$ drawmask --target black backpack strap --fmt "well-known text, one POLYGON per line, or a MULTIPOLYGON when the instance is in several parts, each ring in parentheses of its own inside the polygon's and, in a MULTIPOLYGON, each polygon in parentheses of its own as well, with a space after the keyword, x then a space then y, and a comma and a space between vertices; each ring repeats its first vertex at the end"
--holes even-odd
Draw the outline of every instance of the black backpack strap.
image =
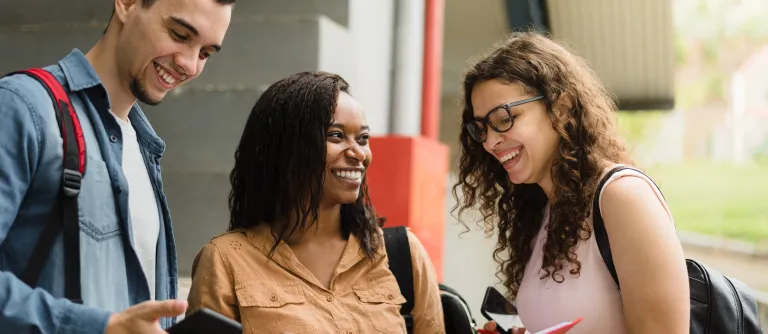
POLYGON ((593 226, 594 234, 601 256, 617 287, 620 291, 620 286, 616 270, 612 258, 610 244, 601 213, 600 206, 600 195, 607 181, 617 172, 629 168, 624 166, 618 166, 606 173, 599 183, 594 195, 593 206, 593 226))
POLYGON ((395 277, 400 288, 401 294, 405 297, 406 301, 401 308, 400 313, 405 319, 407 328, 409 333, 412 331, 413 323, 411 312, 414 306, 414 289, 412 263, 410 249, 410 245, 406 228, 402 226, 383 228, 386 251, 389 261, 389 267, 395 277))
POLYGON ((63 228, 65 265, 65 297, 75 303, 82 303, 80 275, 80 265, 78 199, 81 183, 86 167, 86 148, 81 125, 67 93, 56 78, 49 72, 39 68, 34 68, 10 74, 25 74, 37 80, 45 88, 52 100, 64 145, 64 152, 61 195, 61 202, 63 213, 63 226, 58 224, 57 220, 51 220, 44 228, 30 258, 29 263, 21 277, 22 281, 32 287, 36 286, 43 268, 49 256, 59 230, 63 228))
MULTIPOLYGON (((631 167, 623 166, 617 166, 606 173, 599 183, 594 195, 593 204, 593 224, 594 234, 601 256, 617 287, 620 291, 620 285, 618 277, 612 258, 609 239, 604 225, 604 221, 601 214, 599 201, 602 190, 609 179, 617 172, 628 169, 639 173, 645 175, 642 171, 631 167)), ((654 182, 654 186, 658 189, 658 187, 654 182)))

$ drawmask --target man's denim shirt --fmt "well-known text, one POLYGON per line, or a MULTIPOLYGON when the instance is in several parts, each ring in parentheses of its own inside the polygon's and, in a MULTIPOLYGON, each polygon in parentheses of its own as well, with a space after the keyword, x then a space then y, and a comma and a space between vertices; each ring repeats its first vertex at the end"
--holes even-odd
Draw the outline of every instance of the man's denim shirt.
MULTIPOLYGON (((62 174, 63 144, 50 96, 38 82, 24 75, 16 75, 0 79, 0 243, 0 333, 103 333, 110 314, 149 299, 148 285, 133 247, 128 208, 128 186, 122 171, 122 135, 119 125, 110 113, 107 93, 95 71, 83 54, 76 49, 56 64, 46 67, 62 84, 68 93, 81 122, 87 149, 87 164, 79 199, 81 278, 83 305, 71 303, 64 298, 64 263, 62 237, 58 237, 37 286, 44 290, 30 288, 17 278, 24 270, 43 228, 52 219, 61 221, 59 198, 62 174)), ((177 298, 177 262, 169 211, 163 192, 159 162, 166 145, 157 135, 136 103, 128 115, 136 131, 144 160, 156 194, 161 225, 157 247, 156 300, 177 298)), ((172 319, 162 319, 163 328, 172 325, 172 319)))

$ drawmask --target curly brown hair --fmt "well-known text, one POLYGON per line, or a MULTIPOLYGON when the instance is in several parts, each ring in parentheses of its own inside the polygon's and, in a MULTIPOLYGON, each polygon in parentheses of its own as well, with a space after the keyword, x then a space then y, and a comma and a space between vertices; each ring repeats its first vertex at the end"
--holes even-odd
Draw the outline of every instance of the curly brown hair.
MULTIPOLYGON (((615 103, 594 72, 586 65, 585 61, 567 50, 564 46, 546 36, 531 32, 516 32, 497 44, 492 52, 480 60, 468 70, 463 81, 464 103, 461 122, 472 122, 474 118, 471 96, 475 85, 489 80, 498 79, 511 84, 517 83, 533 94, 544 96, 548 116, 555 132, 559 135, 558 152, 550 171, 554 187, 554 198, 550 206, 550 218, 546 227, 547 239, 543 249, 542 279, 550 277, 558 283, 564 280, 562 272, 566 262, 571 264, 570 274, 578 277, 581 265, 576 255, 576 248, 580 241, 587 240, 593 231, 587 221, 591 211, 591 200, 605 161, 628 164, 632 163, 623 145, 617 135, 614 121, 615 103), (564 112, 553 112, 556 105, 571 106, 564 112)), ((498 241, 493 257, 499 264, 498 275, 502 276, 510 298, 515 299, 527 263, 531 257, 534 239, 541 227, 545 206, 549 199, 538 184, 512 184, 507 173, 497 159, 487 152, 482 145, 471 138, 469 133, 463 126, 459 137, 461 146, 459 180, 453 187, 453 194, 456 199, 459 216, 467 209, 479 208, 486 233, 490 234, 498 227, 498 241), (463 192, 463 198, 459 201, 458 188, 463 192)))

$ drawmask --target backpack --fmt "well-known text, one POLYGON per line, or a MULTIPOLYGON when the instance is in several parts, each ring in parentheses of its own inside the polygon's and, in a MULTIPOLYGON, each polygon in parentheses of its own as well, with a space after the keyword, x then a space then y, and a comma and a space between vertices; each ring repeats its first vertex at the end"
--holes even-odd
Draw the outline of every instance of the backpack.
POLYGON ((81 182, 86 170, 86 146, 80 122, 67 93, 57 79, 49 72, 40 68, 34 68, 6 74, 6 76, 17 74, 26 75, 36 80, 45 88, 52 100, 63 142, 63 150, 64 154, 62 176, 62 184, 60 197, 63 217, 63 224, 59 224, 56 220, 51 220, 44 228, 41 234, 25 269, 19 278, 31 287, 35 287, 48 257, 57 235, 63 229, 65 266, 65 297, 73 302, 82 304, 80 275, 79 222, 78 198, 81 182))
MULTIPOLYGON (((690 333, 715 334, 725 333, 740 334, 762 333, 760 327, 756 299, 751 289, 741 282, 733 278, 725 276, 692 259, 686 259, 690 290, 690 333)), ((593 220, 595 236, 601 256, 618 288, 620 290, 619 280, 613 262, 608 237, 599 207, 599 195, 600 191, 611 176, 620 170, 629 169, 642 173, 636 169, 623 166, 619 166, 608 172, 600 182, 593 203, 593 220)))
MULTIPOLYGON (((406 298, 406 302, 401 308, 400 313, 405 320, 408 333, 413 333, 413 319, 411 314, 414 304, 414 294, 412 266, 409 241, 406 228, 403 226, 383 228, 386 249, 389 260, 389 266, 396 279, 402 295, 406 298)), ((476 323, 466 302, 457 291, 443 284, 439 284, 446 334, 476 334, 476 323)))

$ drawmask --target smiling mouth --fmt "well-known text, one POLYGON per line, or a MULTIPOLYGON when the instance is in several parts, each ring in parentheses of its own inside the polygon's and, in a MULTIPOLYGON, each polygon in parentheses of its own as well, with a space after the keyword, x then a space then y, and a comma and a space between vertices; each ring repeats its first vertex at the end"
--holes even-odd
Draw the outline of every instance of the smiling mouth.
POLYGON ((346 170, 333 170, 332 172, 335 176, 348 180, 357 181, 362 179, 363 173, 362 171, 358 170, 354 171, 346 170))
POLYGON ((521 150, 516 150, 518 151, 511 152, 499 158, 500 162, 503 164, 513 159, 519 155, 520 151, 521 150))
POLYGON ((155 63, 154 62, 154 67, 156 71, 156 72, 162 79, 165 83, 171 86, 175 85, 179 80, 178 80, 172 75, 166 72, 159 64, 155 63))

